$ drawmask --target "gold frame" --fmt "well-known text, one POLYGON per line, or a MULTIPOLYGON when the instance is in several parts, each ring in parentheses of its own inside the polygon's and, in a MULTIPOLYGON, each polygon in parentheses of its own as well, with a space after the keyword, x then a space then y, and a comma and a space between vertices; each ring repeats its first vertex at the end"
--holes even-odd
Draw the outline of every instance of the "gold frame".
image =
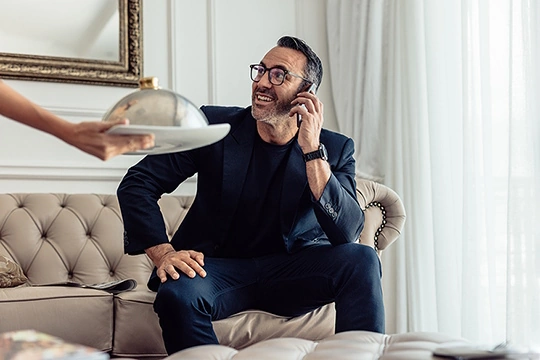
POLYGON ((0 53, 0 78, 8 79, 72 83, 129 87, 137 87, 142 74, 143 59, 142 52, 142 0, 118 0, 119 4, 120 23, 119 30, 119 61, 107 61, 46 56, 0 53))

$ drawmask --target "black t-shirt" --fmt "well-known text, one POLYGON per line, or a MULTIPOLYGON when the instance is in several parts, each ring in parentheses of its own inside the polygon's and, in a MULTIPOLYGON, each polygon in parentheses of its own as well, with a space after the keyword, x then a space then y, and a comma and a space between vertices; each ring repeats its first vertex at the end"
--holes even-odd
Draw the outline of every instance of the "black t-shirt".
POLYGON ((237 209, 230 228, 229 234, 223 248, 223 256, 228 257, 247 258, 282 252, 285 252, 285 246, 282 238, 279 213, 280 209, 280 201, 283 184, 284 170, 287 158, 295 138, 285 145, 275 145, 264 142, 257 134, 247 174, 237 209))

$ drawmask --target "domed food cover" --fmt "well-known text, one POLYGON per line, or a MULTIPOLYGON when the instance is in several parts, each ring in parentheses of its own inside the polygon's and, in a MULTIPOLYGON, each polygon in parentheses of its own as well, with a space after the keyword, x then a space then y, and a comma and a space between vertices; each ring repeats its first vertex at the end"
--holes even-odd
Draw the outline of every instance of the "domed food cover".
POLYGON ((158 86, 158 79, 153 76, 139 80, 140 89, 129 94, 117 102, 103 117, 103 121, 113 122, 123 119, 129 119, 129 124, 114 126, 107 132, 113 134, 147 134, 151 133, 155 135, 155 144, 153 148, 138 151, 126 154, 159 154, 184 151, 208 145, 218 141, 225 137, 230 129, 230 124, 210 124, 202 111, 186 98, 170 90, 162 89, 158 86))

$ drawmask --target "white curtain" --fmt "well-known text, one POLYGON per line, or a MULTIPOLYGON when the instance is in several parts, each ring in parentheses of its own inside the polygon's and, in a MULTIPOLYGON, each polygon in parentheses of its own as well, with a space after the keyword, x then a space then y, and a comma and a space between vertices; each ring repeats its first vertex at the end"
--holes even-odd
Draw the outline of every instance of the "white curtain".
POLYGON ((340 130, 355 139, 357 149, 358 175, 381 179, 400 194, 408 211, 404 234, 383 256, 385 301, 387 313, 387 332, 438 331, 489 344, 505 341, 526 346, 540 346, 540 225, 540 122, 540 2, 533 0, 328 0, 327 16, 330 74, 340 130))
POLYGON ((381 138, 383 129, 378 118, 370 115, 380 111, 383 103, 380 95, 384 80, 383 34, 380 29, 386 27, 383 23, 383 3, 379 1, 355 1, 351 2, 329 1, 327 14, 329 22, 335 25, 328 28, 329 52, 338 61, 330 61, 330 68, 333 96, 335 100, 337 121, 341 131, 348 134, 356 140, 356 153, 363 156, 358 156, 357 165, 357 176, 378 181, 382 181, 381 165, 384 160, 381 155, 381 138), (333 6, 338 2, 340 6, 333 6), (358 121, 349 121, 354 118, 358 121), (367 127, 370 131, 364 131, 367 127))

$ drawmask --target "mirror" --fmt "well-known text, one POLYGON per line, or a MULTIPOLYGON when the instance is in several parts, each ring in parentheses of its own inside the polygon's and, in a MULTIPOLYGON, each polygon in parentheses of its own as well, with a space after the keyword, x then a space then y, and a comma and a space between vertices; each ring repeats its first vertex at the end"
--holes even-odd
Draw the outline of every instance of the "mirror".
POLYGON ((9 79, 124 86, 129 87, 138 87, 138 81, 142 76, 142 35, 141 0, 46 0, 2 0, 2 10, 0 14, 0 78, 9 79))

